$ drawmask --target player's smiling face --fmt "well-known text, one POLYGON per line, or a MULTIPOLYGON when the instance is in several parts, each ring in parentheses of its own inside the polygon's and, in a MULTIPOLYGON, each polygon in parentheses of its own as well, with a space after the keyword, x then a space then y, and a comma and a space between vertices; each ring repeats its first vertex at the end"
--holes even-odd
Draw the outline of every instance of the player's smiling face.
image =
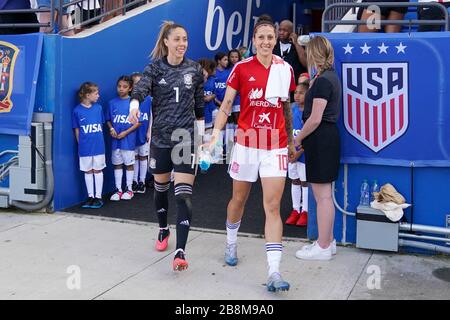
POLYGON ((276 38, 275 31, 273 27, 269 25, 261 25, 257 30, 254 36, 253 41, 258 54, 262 56, 266 56, 271 55, 274 47, 276 43, 276 38))
POLYGON ((188 46, 188 42, 187 35, 186 31, 182 28, 176 28, 172 30, 167 39, 164 39, 164 43, 167 45, 169 55, 176 58, 183 58, 188 46))

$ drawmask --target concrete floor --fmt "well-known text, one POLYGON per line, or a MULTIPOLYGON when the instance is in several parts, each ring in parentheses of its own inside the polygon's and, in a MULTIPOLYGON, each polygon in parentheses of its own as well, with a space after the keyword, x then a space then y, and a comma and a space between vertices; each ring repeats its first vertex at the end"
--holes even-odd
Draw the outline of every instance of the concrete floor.
POLYGON ((173 272, 171 267, 175 238, 173 232, 169 245, 169 251, 163 253, 154 251, 153 247, 158 228, 153 224, 75 215, 66 213, 44 214, 19 214, 0 210, 0 299, 156 299, 247 300, 360 299, 450 299, 450 283, 435 277, 432 272, 437 269, 450 267, 450 256, 429 256, 383 253, 357 249, 353 247, 338 247, 338 253, 333 260, 325 262, 302 261, 295 258, 295 253, 305 242, 289 239, 285 241, 281 269, 283 276, 292 285, 289 292, 273 294, 266 291, 266 258, 263 239, 247 234, 241 234, 238 243, 239 264, 235 267, 224 266, 223 257, 225 234, 206 230, 195 230, 190 233, 186 252, 190 265, 187 271, 180 273, 173 272))

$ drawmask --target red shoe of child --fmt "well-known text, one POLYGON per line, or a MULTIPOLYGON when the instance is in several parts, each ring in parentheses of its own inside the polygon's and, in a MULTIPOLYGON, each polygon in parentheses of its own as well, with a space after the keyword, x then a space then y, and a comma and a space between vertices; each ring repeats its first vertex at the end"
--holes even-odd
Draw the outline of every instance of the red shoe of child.
POLYGON ((296 226, 307 226, 307 213, 306 211, 302 211, 300 214, 300 216, 296 223, 296 226))
POLYGON ((285 224, 290 225, 296 225, 297 222, 300 217, 300 213, 296 210, 292 210, 292 211, 286 221, 285 224))

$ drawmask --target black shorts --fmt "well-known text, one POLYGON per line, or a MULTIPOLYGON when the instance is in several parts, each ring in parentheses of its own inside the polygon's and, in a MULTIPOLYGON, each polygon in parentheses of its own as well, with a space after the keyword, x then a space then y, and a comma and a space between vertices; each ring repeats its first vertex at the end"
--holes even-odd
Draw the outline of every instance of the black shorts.
POLYGON ((173 148, 159 148, 151 146, 150 151, 150 161, 149 166, 153 174, 160 174, 169 173, 173 170, 178 173, 185 173, 194 175, 196 171, 196 154, 194 151, 194 146, 188 146, 183 148, 178 146, 173 148))
MULTIPOLYGON (((385 7, 381 7, 380 10, 381 15, 385 17, 388 17, 390 12, 394 11, 398 13, 404 14, 408 11, 408 7, 388 7, 390 8, 385 7)), ((400 2, 408 2, 404 0, 362 0, 362 3, 371 2, 393 2, 391 3, 400 2)), ((358 11, 357 18, 359 20, 361 20, 361 17, 363 12, 365 8, 360 7, 358 11)))
POLYGON ((335 123, 322 122, 316 130, 304 139, 302 143, 303 145, 305 155, 306 177, 307 181, 311 183, 328 183, 337 180, 340 161, 340 139, 337 127, 335 123))

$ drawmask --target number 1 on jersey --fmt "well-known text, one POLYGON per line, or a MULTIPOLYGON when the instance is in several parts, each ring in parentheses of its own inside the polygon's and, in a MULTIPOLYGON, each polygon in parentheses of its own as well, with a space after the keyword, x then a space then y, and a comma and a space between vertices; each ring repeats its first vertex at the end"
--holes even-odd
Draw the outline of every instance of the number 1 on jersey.
POLYGON ((179 100, 179 87, 174 87, 173 89, 175 90, 176 94, 176 101, 178 104, 179 100))

